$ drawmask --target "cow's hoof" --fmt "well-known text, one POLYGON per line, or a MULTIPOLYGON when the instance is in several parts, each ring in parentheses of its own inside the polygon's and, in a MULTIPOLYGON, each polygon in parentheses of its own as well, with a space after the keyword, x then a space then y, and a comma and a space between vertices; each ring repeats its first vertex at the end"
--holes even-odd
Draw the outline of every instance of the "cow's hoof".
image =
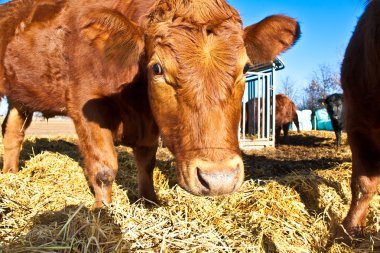
POLYGON ((362 228, 358 226, 354 227, 345 227, 342 225, 340 225, 335 233, 333 238, 335 243, 343 243, 347 245, 351 246, 355 239, 359 239, 359 238, 363 237, 363 232, 362 228))
POLYGON ((158 199, 156 194, 153 188, 151 189, 142 189, 139 193, 139 197, 140 199, 144 199, 146 203, 150 203, 154 205, 154 204, 158 203, 158 199))
POLYGON ((151 208, 158 207, 159 205, 159 201, 155 193, 153 191, 153 194, 145 194, 139 197, 142 204, 147 208, 151 208))
POLYGON ((110 205, 108 204, 103 201, 98 200, 100 201, 95 201, 93 206, 95 210, 96 209, 103 209, 108 207, 110 205))

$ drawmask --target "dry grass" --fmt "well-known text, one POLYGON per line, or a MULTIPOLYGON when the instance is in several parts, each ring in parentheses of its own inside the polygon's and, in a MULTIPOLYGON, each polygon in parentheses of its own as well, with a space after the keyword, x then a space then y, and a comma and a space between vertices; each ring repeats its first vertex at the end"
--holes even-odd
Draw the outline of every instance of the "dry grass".
POLYGON ((161 203, 147 208, 142 200, 136 200, 136 173, 130 148, 118 147, 120 168, 117 180, 113 186, 114 202, 108 209, 92 210, 93 197, 87 186, 80 164, 80 158, 75 144, 78 140, 67 138, 39 139, 29 138, 24 145, 24 150, 21 155, 23 170, 17 174, 0 174, 0 251, 10 252, 206 252, 359 252, 380 251, 380 242, 378 238, 380 213, 379 196, 372 202, 368 218, 368 226, 364 232, 364 239, 356 242, 351 247, 335 243, 329 243, 330 236, 346 214, 350 198, 349 182, 351 165, 349 148, 345 146, 337 151, 333 144, 334 134, 325 132, 309 133, 291 136, 287 145, 281 145, 276 149, 269 149, 245 155, 247 178, 241 190, 229 196, 213 198, 194 197, 175 185, 173 161, 167 150, 161 149, 158 155, 159 160, 154 176, 156 189, 161 203))

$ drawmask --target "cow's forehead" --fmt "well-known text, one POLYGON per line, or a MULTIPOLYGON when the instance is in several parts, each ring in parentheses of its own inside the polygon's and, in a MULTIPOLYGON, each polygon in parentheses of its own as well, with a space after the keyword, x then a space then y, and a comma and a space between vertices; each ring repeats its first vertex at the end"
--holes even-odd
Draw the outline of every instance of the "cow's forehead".
POLYGON ((196 98, 194 105, 204 103, 205 101, 197 101, 201 98, 207 97, 208 102, 215 104, 225 100, 232 92, 233 87, 248 59, 245 52, 243 36, 243 31, 233 22, 224 22, 223 24, 212 28, 210 32, 207 25, 186 26, 185 24, 159 26, 153 39, 153 46, 149 48, 150 56, 154 56, 152 62, 158 60, 164 67, 167 77, 181 87, 182 94, 187 94, 182 97, 183 100, 193 100, 196 98))
POLYGON ((243 30, 240 22, 230 18, 214 24, 191 23, 177 16, 177 20, 172 20, 152 23, 146 31, 145 30, 148 40, 148 54, 150 58, 157 53, 163 58, 171 57, 176 63, 177 67, 184 66, 198 68, 197 67, 210 69, 215 67, 225 69, 223 66, 227 63, 232 64, 231 71, 240 63, 239 57, 244 61, 243 66, 247 60, 242 53, 245 49, 243 37, 243 30), (166 51, 161 51, 162 47, 165 47, 166 51))
POLYGON ((226 22, 211 29, 206 25, 189 26, 183 23, 177 25, 169 24, 164 24, 156 27, 155 33, 151 38, 151 47, 148 48, 149 56, 157 55, 159 59, 165 61, 170 60, 172 65, 174 64, 178 71, 183 67, 204 73, 204 70, 211 70, 220 71, 231 76, 235 76, 236 69, 240 64, 242 68, 248 60, 246 57, 242 29, 238 27, 232 22, 226 22))
POLYGON ((155 49, 163 45, 167 46, 177 52, 189 47, 193 47, 210 53, 220 51, 231 50, 238 54, 244 46, 242 23, 239 15, 237 11, 223 1, 203 0, 194 0, 180 1, 169 0, 165 1, 160 1, 158 5, 152 9, 144 24, 144 31, 151 46, 148 50, 151 57, 154 53, 155 49), (216 39, 208 38, 210 36, 216 39))
POLYGON ((241 17, 238 12, 224 1, 222 0, 187 0, 183 1, 173 0, 163 0, 158 2, 156 6, 154 6, 146 17, 145 22, 145 27, 147 28, 157 23, 167 22, 172 23, 186 23, 194 25, 205 25, 214 26, 222 23, 228 20, 231 20, 242 25, 241 17))

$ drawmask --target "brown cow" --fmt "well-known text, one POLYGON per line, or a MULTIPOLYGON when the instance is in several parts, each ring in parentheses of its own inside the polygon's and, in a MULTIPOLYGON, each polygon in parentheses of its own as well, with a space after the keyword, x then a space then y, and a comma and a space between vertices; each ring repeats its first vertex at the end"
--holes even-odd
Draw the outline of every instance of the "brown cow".
POLYGON ((10 105, 8 114, 3 124, 4 162, 3 172, 16 172, 18 168, 18 158, 25 130, 30 123, 32 112, 40 111, 46 115, 67 115, 73 119, 80 142, 80 147, 85 163, 84 169, 90 185, 94 190, 97 206, 111 202, 111 187, 118 169, 117 158, 113 140, 133 147, 138 170, 139 192, 140 196, 156 201, 152 177, 159 132, 176 159, 178 184, 189 192, 198 195, 217 195, 231 193, 241 186, 244 176, 244 169, 239 148, 237 135, 243 94, 245 85, 244 70, 247 63, 260 63, 270 61, 278 54, 292 46, 300 34, 299 25, 294 19, 284 16, 272 16, 242 30, 242 21, 237 11, 222 0, 112 0, 106 1, 84 0, 15 0, 0 6, 0 81, 0 89, 8 98, 10 105))
POLYGON ((380 179, 380 106, 379 102, 380 94, 380 38, 378 35, 380 24, 380 0, 372 0, 369 4, 359 21, 354 32, 346 51, 341 71, 342 85, 344 93, 344 103, 347 134, 352 153, 352 176, 351 181, 352 199, 350 208, 346 218, 344 219, 343 224, 347 234, 342 231, 337 236, 342 236, 347 241, 353 237, 359 236, 363 227, 366 225, 366 219, 369 204, 377 190, 380 179))
POLYGON ((281 129, 282 129, 284 133, 284 139, 287 139, 290 124, 291 124, 293 121, 297 128, 297 131, 300 132, 298 117, 296 110, 297 110, 296 106, 292 100, 287 96, 283 94, 277 94, 276 97, 276 115, 275 120, 276 138, 280 137, 281 129))

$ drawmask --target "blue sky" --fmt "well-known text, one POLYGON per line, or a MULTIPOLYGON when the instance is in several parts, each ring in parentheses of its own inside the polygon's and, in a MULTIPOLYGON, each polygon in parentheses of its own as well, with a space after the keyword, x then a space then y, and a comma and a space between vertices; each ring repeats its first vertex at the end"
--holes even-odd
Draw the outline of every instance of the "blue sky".
POLYGON ((365 0, 327 0, 311 1, 289 0, 274 0, 270 1, 266 0, 229 0, 228 2, 240 12, 245 26, 255 23, 259 21, 267 16, 275 14, 284 14, 296 18, 300 23, 302 34, 301 38, 295 46, 280 56, 285 64, 286 68, 278 73, 279 81, 278 86, 281 86, 281 81, 288 75, 294 82, 300 94, 303 91, 312 77, 314 70, 317 70, 320 64, 325 64, 330 65, 335 71, 340 72, 340 64, 344 54, 345 50, 359 17, 363 13, 365 6, 365 0))
MULTIPOLYGON (((319 64, 329 64, 334 70, 339 71, 341 62, 344 52, 358 19, 364 10, 365 6, 365 0, 327 0, 311 1, 289 0, 274 0, 270 1, 266 0, 229 0, 227 1, 240 12, 245 26, 255 23, 259 21, 267 16, 275 14, 285 14, 293 17, 297 19, 301 25, 302 37, 295 46, 288 51, 281 55, 281 57, 285 64, 286 68, 278 73, 278 85, 281 86, 281 81, 288 76, 293 80, 300 95, 312 77, 313 71, 317 70, 319 64)), ((0 4, 8 1, 0 0, 0 4)))

